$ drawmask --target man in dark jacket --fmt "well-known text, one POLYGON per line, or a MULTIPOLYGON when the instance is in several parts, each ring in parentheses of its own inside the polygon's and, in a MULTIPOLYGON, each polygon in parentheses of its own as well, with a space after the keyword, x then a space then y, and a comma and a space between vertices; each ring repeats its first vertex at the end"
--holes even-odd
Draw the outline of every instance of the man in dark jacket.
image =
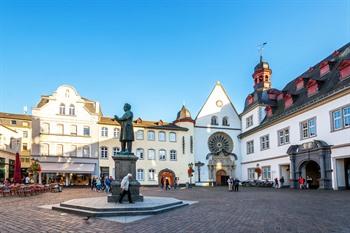
POLYGON ((239 191, 239 182, 240 182, 236 177, 234 180, 234 191, 237 192, 239 191))

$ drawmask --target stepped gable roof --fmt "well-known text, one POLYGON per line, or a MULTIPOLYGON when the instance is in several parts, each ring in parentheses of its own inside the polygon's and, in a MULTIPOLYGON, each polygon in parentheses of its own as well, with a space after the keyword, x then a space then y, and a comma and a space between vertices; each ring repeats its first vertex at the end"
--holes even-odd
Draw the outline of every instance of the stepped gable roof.
MULTIPOLYGON (((188 131, 188 129, 183 127, 180 127, 172 123, 168 123, 161 120, 157 121, 145 121, 140 118, 136 119, 138 120, 134 120, 133 126, 136 127, 152 129, 159 130, 165 130, 184 131, 188 131)), ((99 122, 97 123, 101 124, 105 124, 110 125, 120 126, 120 124, 116 121, 112 120, 114 119, 110 117, 105 117, 101 116, 99 122)))
MULTIPOLYGON (((266 99, 266 93, 273 89, 261 92, 256 91, 249 95, 254 96, 254 102, 248 105, 248 99, 247 97, 245 108, 243 113, 247 111, 257 103, 272 106, 274 109, 273 114, 270 118, 266 116, 261 125, 253 129, 255 131, 278 118, 288 115, 302 108, 315 103, 336 92, 346 88, 350 88, 350 78, 348 78, 341 80, 340 77, 339 67, 343 61, 348 60, 350 61, 350 43, 348 43, 315 65, 310 68, 302 74, 288 83, 280 92, 284 96, 288 94, 292 96, 293 100, 293 104, 286 109, 283 100, 266 99), (318 87, 318 91, 312 95, 308 95, 308 90, 307 85, 310 83, 317 83, 318 87), (329 64, 329 72, 321 76, 320 71, 320 67, 323 64, 329 64), (296 83, 299 79, 304 81, 304 87, 297 89, 296 83)), ((243 134, 249 133, 249 130, 243 134)))
POLYGON ((0 112, 0 118, 12 119, 25 120, 30 121, 32 120, 32 116, 31 115, 21 114, 16 114, 10 113, 0 112))

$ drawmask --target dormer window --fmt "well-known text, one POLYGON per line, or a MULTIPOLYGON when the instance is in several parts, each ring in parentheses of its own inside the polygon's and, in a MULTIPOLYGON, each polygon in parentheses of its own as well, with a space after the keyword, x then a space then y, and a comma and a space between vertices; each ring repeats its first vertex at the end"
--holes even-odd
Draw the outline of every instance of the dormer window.
POLYGON ((267 106, 265 109, 266 115, 269 117, 271 117, 273 113, 272 111, 272 107, 271 106, 267 106))
POLYGON ((248 105, 252 104, 254 100, 254 97, 251 95, 250 94, 247 98, 248 105))
POLYGON ((343 60, 339 66, 340 78, 340 80, 343 80, 349 77, 350 77, 350 60, 344 60, 344 62, 343 60))
POLYGON ((289 108, 293 103, 293 99, 291 95, 290 94, 286 94, 284 97, 284 101, 285 109, 289 108))
POLYGON ((308 91, 308 96, 310 96, 316 94, 318 91, 318 84, 316 80, 309 80, 307 85, 308 91))
POLYGON ((297 78, 295 85, 296 83, 296 90, 299 90, 303 88, 304 86, 304 79, 303 78, 299 78, 298 80, 297 78))
POLYGON ((211 125, 218 125, 218 118, 216 116, 212 116, 211 121, 211 125))
POLYGON ((325 61, 321 63, 320 66, 320 75, 321 77, 328 73, 330 71, 329 62, 327 61, 325 61))

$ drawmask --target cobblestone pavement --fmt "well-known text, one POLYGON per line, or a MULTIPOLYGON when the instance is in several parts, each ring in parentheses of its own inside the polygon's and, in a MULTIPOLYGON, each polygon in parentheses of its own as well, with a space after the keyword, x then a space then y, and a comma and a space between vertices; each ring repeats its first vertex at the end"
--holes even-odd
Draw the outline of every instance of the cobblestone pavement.
POLYGON ((350 191, 309 191, 287 190, 276 190, 268 188, 245 188, 237 193, 227 192, 224 187, 210 188, 197 188, 164 192, 156 188, 143 188, 142 193, 147 196, 169 196, 185 200, 196 200, 200 203, 131 223, 125 224, 98 219, 85 220, 81 217, 40 208, 37 206, 53 204, 76 198, 102 196, 106 194, 93 192, 88 189, 65 189, 63 193, 48 193, 36 196, 21 198, 8 197, 0 199, 0 232, 35 232, 142 232, 197 232, 260 232, 306 232, 310 233, 325 232, 350 232, 350 191))

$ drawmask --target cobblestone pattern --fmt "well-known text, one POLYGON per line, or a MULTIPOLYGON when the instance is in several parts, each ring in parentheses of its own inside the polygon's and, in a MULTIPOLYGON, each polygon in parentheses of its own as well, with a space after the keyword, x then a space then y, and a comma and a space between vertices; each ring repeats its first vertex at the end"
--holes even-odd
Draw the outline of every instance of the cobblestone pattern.
POLYGON ((227 191, 222 187, 216 188, 193 188, 188 190, 162 191, 156 188, 142 188, 142 194, 151 196, 168 196, 186 200, 192 200, 199 201, 199 203, 132 223, 126 224, 96 219, 85 220, 81 217, 40 208, 37 206, 52 204, 76 198, 102 196, 106 194, 93 192, 88 189, 65 189, 63 193, 48 193, 36 196, 21 198, 6 197, 0 199, 0 232, 28 232, 112 232, 174 232, 178 233, 183 232, 246 232, 262 233, 281 232, 305 232, 309 233, 326 232, 350 232, 350 191, 309 191, 287 190, 276 190, 268 188, 245 188, 237 193, 227 191))

